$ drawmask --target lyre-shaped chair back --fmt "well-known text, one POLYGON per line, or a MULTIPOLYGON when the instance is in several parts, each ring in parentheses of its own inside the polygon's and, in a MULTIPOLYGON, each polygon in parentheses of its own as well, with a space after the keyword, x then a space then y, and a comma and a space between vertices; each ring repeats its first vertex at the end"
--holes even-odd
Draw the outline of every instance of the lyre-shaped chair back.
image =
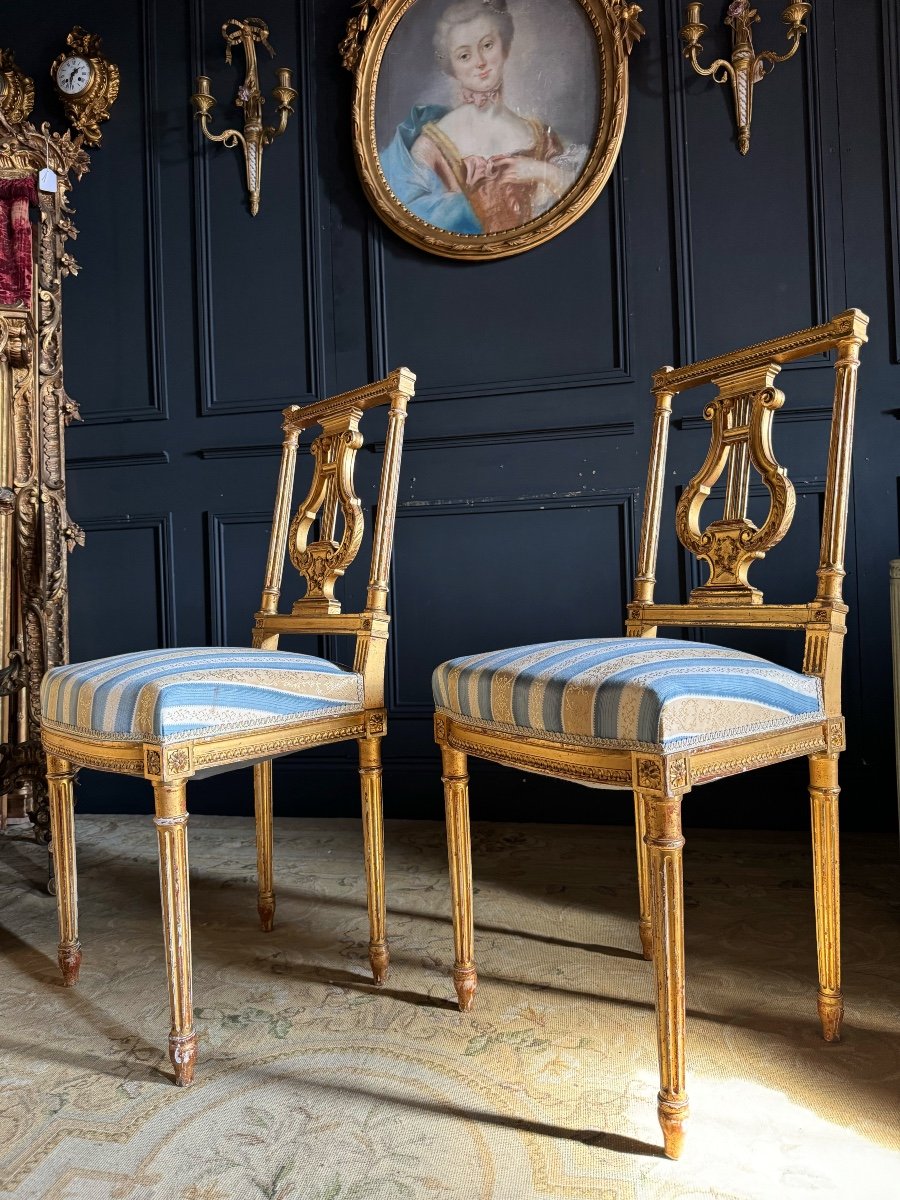
POLYGON ((803 673, 822 677, 826 712, 840 713, 840 669, 846 610, 842 594, 851 454, 859 348, 866 340, 867 317, 854 308, 822 325, 678 369, 664 368, 652 376, 656 406, 634 602, 629 606, 627 630, 630 636, 653 636, 659 626, 790 628, 806 630, 803 673), (786 470, 776 459, 772 439, 773 419, 786 398, 773 384, 784 363, 836 349, 835 383, 817 590, 809 604, 765 605, 762 592, 749 582, 750 567, 786 536, 795 511, 795 493, 786 470), (669 425, 674 395, 711 382, 719 391, 703 412, 711 427, 711 443, 704 464, 684 489, 676 507, 676 533, 683 546, 708 568, 708 579, 691 592, 688 605, 654 604, 655 577, 669 425), (769 513, 758 528, 748 517, 751 471, 756 470, 770 496, 769 513), (702 528, 701 511, 710 491, 725 474, 723 517, 702 528))
POLYGON ((276 649, 281 633, 356 634, 354 669, 363 676, 366 709, 383 705, 383 676, 388 627, 386 605, 404 424, 408 402, 414 394, 415 374, 401 367, 382 381, 303 407, 292 406, 284 410, 282 458, 260 611, 256 614, 253 646, 276 649), (365 411, 386 404, 390 406, 373 536, 373 545, 366 605, 363 613, 343 614, 334 588, 356 557, 365 534, 361 502, 354 489, 354 462, 364 440, 358 426, 365 411), (315 468, 309 492, 290 519, 298 442, 303 431, 319 425, 322 430, 310 446, 315 468), (305 593, 294 602, 290 614, 278 614, 284 565, 287 557, 305 582, 305 593), (339 514, 343 522, 340 540, 336 540, 339 514), (318 520, 317 537, 310 540, 318 520))

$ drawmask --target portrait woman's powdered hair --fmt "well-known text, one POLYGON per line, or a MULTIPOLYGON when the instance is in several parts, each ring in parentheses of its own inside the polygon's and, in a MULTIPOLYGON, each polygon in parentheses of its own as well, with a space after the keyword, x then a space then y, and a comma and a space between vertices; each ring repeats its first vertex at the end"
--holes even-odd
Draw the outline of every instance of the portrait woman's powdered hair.
POLYGON ((508 10, 507 0, 455 0, 443 12, 437 24, 433 39, 435 56, 444 71, 452 76, 452 69, 449 64, 448 39, 455 26, 469 22, 489 9, 497 19, 497 30, 501 38, 505 53, 508 55, 514 34, 514 24, 512 16, 508 10))

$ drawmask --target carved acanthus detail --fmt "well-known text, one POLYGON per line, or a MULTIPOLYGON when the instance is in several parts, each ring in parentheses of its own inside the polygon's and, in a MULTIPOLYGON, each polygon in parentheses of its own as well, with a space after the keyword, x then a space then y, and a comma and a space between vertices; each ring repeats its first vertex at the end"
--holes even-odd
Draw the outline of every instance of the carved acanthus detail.
POLYGON ((773 456, 771 431, 773 415, 784 403, 784 394, 771 385, 779 367, 773 366, 719 381, 720 394, 708 404, 703 414, 712 424, 711 442, 704 465, 683 491, 676 510, 676 530, 680 541, 689 551, 709 565, 710 575, 706 583, 692 592, 691 603, 762 604, 762 593, 748 583, 748 572, 752 563, 781 541, 789 529, 795 509, 795 493, 786 471, 773 456), (757 527, 747 516, 751 467, 757 471, 770 495, 770 510, 761 527, 757 527), (723 517, 701 530, 699 520, 700 510, 727 466, 723 517))

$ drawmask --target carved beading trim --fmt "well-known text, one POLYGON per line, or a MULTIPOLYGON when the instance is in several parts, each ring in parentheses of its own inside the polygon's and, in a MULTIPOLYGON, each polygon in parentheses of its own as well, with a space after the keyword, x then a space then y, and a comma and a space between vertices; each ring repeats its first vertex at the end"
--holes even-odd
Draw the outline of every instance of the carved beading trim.
MULTIPOLYGON (((343 740, 365 737, 367 727, 365 721, 358 724, 306 734, 298 734, 269 741, 252 747, 252 756, 266 757, 287 752, 308 746, 343 740)), ((251 756, 246 746, 205 751, 202 747, 194 746, 194 769, 198 770, 213 764, 246 759, 251 756)))
POLYGON ((673 370, 663 368, 652 375, 652 389, 664 388, 679 392, 707 382, 724 374, 763 366, 769 363, 780 364, 830 349, 840 338, 859 337, 865 342, 868 317, 857 309, 850 309, 827 322, 798 332, 755 344, 741 350, 707 359, 673 370))
POLYGON ((604 786, 629 788, 632 780, 631 770, 588 765, 571 762, 564 764, 558 759, 543 755, 538 752, 530 753, 519 747, 512 749, 505 746, 494 746, 468 739, 460 733, 457 726, 445 730, 444 743, 452 748, 482 759, 578 782, 588 782, 604 786))
POLYGON ((787 758, 823 750, 827 745, 827 740, 824 734, 815 738, 793 743, 786 747, 775 747, 752 754, 744 753, 734 758, 703 764, 692 763, 692 778, 696 784, 726 774, 732 774, 745 771, 787 758))

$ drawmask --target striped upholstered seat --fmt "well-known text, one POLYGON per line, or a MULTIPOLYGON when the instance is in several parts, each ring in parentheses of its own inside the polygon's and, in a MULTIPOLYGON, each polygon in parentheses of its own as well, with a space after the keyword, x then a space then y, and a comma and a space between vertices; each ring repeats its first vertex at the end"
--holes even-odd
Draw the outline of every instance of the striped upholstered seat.
POLYGON ((116 741, 167 742, 224 735, 232 731, 274 727, 363 709, 362 676, 310 655, 248 648, 236 649, 219 647, 146 651, 62 666, 47 672, 41 688, 42 721, 47 728, 116 741))
POLYGON ((500 730, 527 733, 554 740, 672 751, 810 723, 824 716, 820 680, 775 665, 759 657, 705 643, 659 638, 615 638, 552 642, 457 658, 441 664, 433 674, 433 688, 437 711, 500 730))

